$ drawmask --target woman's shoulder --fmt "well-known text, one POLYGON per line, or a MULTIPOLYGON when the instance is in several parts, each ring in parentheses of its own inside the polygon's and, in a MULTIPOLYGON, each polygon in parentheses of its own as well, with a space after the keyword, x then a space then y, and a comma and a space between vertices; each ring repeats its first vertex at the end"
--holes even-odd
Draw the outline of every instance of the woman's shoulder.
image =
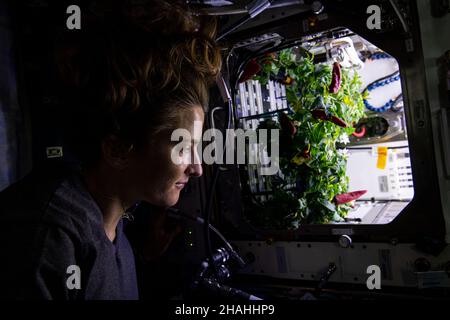
POLYGON ((86 241, 98 237, 98 230, 102 220, 101 213, 93 200, 89 195, 80 181, 78 168, 65 165, 48 165, 37 168, 22 179, 0 193, 0 221, 6 224, 28 226, 59 228, 72 238, 86 241))

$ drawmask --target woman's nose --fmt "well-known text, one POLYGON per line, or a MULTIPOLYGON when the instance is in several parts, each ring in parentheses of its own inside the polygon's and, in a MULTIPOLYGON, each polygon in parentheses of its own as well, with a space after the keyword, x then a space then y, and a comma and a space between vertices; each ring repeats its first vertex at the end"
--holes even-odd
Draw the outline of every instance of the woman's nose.
POLYGON ((191 162, 188 167, 189 172, 188 173, 189 176, 194 177, 200 177, 203 173, 202 165, 201 164, 201 160, 199 152, 198 147, 197 148, 193 148, 193 151, 191 155, 191 162))
POLYGON ((203 173, 202 165, 200 164, 190 164, 188 168, 189 171, 188 174, 191 177, 200 177, 203 173))

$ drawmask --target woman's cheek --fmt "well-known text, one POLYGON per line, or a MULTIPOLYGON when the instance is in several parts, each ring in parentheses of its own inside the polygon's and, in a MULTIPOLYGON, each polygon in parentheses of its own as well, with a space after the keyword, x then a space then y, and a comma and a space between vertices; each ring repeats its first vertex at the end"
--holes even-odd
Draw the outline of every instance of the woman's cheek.
POLYGON ((185 147, 181 148, 178 146, 173 147, 168 153, 169 164, 170 163, 174 165, 188 165, 190 162, 190 155, 189 148, 185 147))

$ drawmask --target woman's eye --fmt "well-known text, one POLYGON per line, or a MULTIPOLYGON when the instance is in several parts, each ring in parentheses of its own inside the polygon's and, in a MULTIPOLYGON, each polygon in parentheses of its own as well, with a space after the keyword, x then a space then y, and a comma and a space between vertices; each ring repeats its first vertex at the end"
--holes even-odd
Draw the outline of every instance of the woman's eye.
POLYGON ((189 153, 191 146, 192 145, 184 145, 183 148, 180 149, 179 155, 182 156, 185 154, 186 153, 184 152, 189 153))

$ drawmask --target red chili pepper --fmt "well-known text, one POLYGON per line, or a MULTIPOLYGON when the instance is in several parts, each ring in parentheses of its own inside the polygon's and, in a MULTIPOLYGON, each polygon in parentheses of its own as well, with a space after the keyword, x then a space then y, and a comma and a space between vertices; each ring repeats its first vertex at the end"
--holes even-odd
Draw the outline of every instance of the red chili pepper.
POLYGON ((243 73, 239 79, 238 82, 241 83, 246 81, 250 79, 255 75, 261 70, 261 66, 257 63, 255 59, 253 59, 249 61, 249 62, 246 66, 243 73))
POLYGON ((334 202, 338 205, 350 202, 359 198, 366 193, 367 193, 367 190, 359 190, 361 191, 357 191, 336 195, 334 198, 334 202))
POLYGON ((343 120, 335 116, 329 116, 324 109, 318 108, 313 110, 312 109, 312 114, 315 119, 318 119, 326 121, 330 121, 339 126, 345 128, 348 126, 343 120))
POLYGON ((272 59, 275 59, 276 57, 276 53, 272 52, 268 53, 270 52, 268 52, 264 54, 264 56, 269 57, 272 59))
POLYGON ((312 116, 316 119, 325 120, 323 121, 328 120, 328 116, 324 109, 320 109, 320 108, 312 110, 312 116))
POLYGON ((306 148, 302 151, 302 156, 307 159, 311 158, 310 157, 310 152, 311 146, 309 143, 306 148))
POLYGON ((338 62, 334 62, 333 64, 332 75, 332 79, 331 83, 329 87, 329 92, 334 94, 338 92, 340 88, 341 84, 341 70, 340 66, 338 62))
POLYGON ((264 65, 271 64, 276 58, 276 54, 274 53, 265 53, 263 57, 259 59, 259 62, 262 64, 266 64, 264 65))
POLYGON ((297 129, 293 122, 290 119, 284 112, 280 112, 279 115, 280 124, 282 131, 286 132, 292 139, 295 135, 297 131, 297 129))
POLYGON ((346 128, 348 126, 347 123, 346 123, 341 119, 335 116, 331 116, 329 120, 335 124, 341 127, 346 128))
POLYGON ((352 133, 352 135, 358 138, 364 137, 364 136, 366 132, 366 128, 367 127, 363 126, 361 127, 361 131, 359 132, 356 131, 352 133))

